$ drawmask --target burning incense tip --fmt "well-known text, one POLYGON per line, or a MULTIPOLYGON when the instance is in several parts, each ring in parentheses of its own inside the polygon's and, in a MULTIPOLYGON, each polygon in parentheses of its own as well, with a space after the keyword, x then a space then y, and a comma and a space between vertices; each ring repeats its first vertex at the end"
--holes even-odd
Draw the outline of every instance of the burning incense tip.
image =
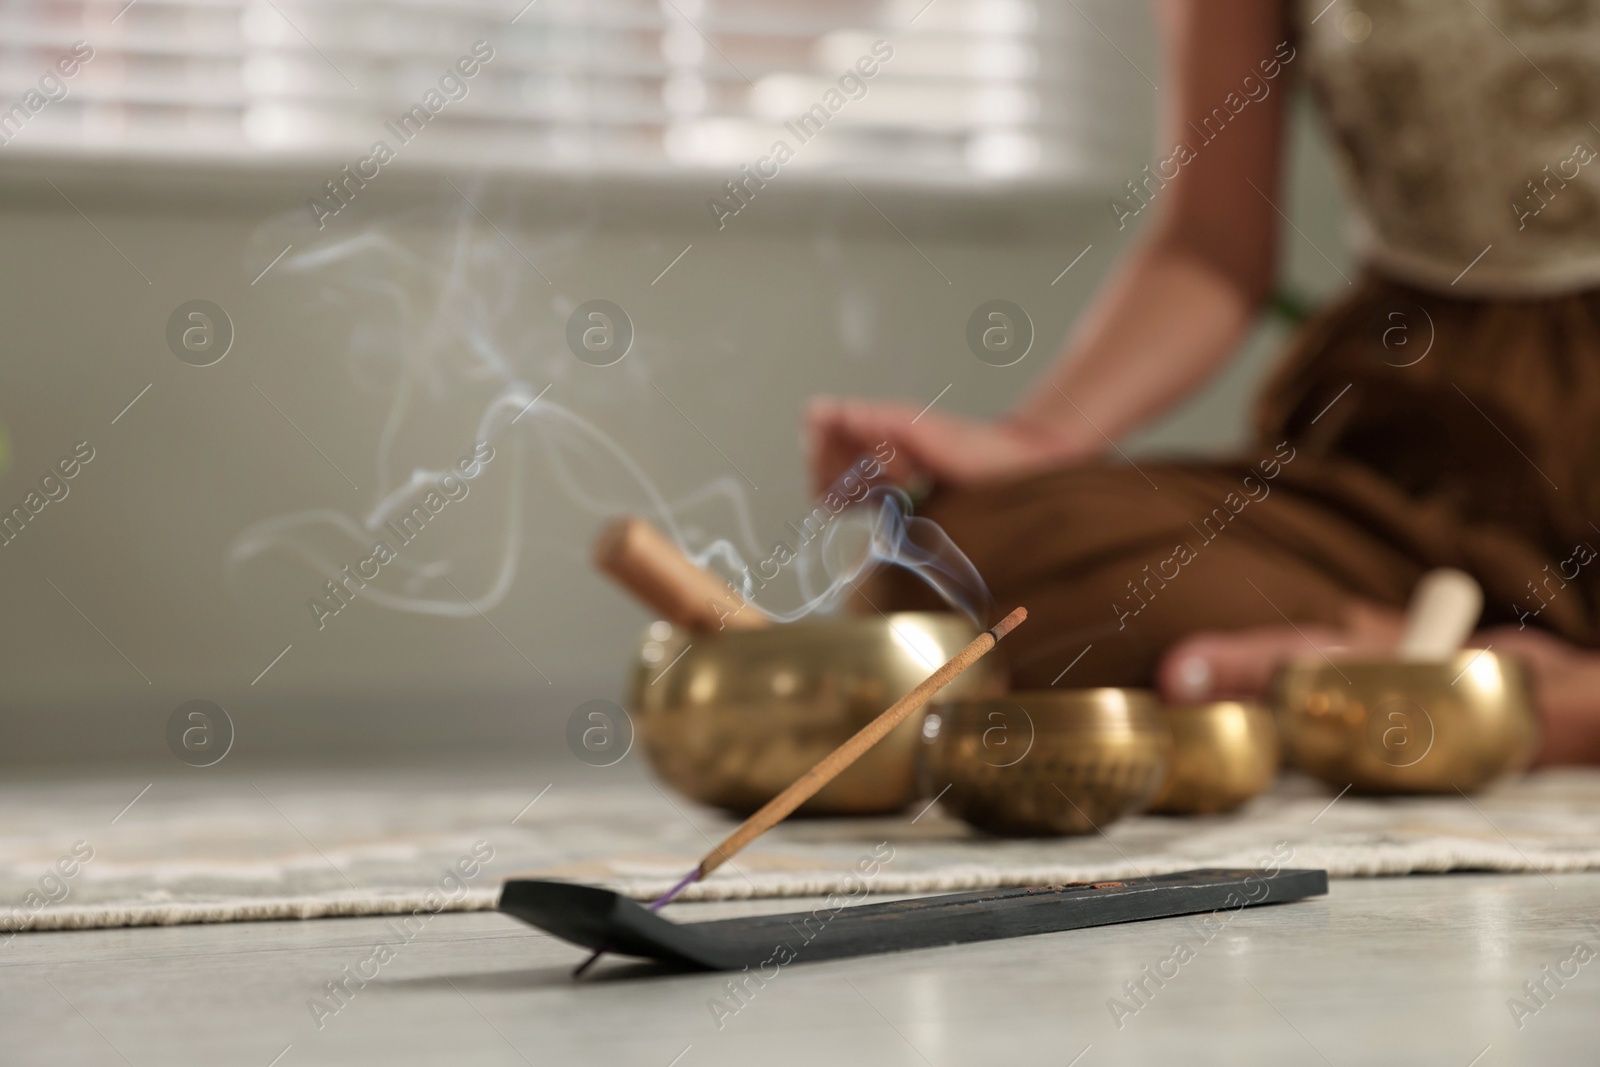
POLYGON ((1018 625, 1027 619, 1028 613, 1025 607, 1018 607, 987 632, 993 636, 997 642, 1008 634, 1018 625))

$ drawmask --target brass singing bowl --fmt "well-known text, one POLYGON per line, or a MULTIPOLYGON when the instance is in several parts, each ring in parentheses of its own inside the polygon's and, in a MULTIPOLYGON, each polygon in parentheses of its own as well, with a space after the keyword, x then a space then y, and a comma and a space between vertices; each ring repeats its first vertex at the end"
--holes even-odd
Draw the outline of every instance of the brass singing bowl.
POLYGON ((1166 780, 1148 810, 1160 814, 1206 814, 1230 811, 1269 788, 1279 768, 1279 739, 1272 713, 1261 705, 1230 701, 1162 707, 1161 713, 1173 735, 1173 751, 1166 780))
MULTIPOLYGON (((743 814, 759 808, 972 641, 979 632, 968 620, 954 614, 905 612, 870 618, 840 619, 707 634, 655 623, 642 645, 632 681, 631 704, 643 750, 661 779, 691 799, 743 814)), ((900 724, 798 810, 811 814, 875 814, 899 811, 916 797, 916 755, 924 711, 900 724)), ((953 680, 935 700, 1003 691, 1004 673, 999 658, 989 655, 953 680)))
POLYGON ((1153 694, 1141 690, 1098 688, 1077 690, 1020 691, 998 698, 954 700, 934 710, 924 722, 923 789, 954 814, 980 830, 1003 836, 1050 836, 1090 833, 1147 804, 1164 782, 1172 741, 1153 694))
POLYGON ((1371 794, 1415 794, 1471 792, 1504 774, 1526 769, 1538 751, 1540 732, 1527 671, 1518 661, 1482 651, 1467 650, 1442 663, 1405 662, 1394 660, 1304 660, 1282 665, 1273 679, 1272 699, 1289 761, 1331 786, 1371 794))

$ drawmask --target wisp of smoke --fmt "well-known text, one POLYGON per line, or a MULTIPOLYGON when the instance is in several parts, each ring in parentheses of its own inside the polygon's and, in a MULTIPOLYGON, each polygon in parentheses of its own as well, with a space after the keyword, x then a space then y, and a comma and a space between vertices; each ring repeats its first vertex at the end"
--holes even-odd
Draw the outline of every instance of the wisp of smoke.
MULTIPOLYGON (((381 577, 364 582, 360 597, 393 610, 469 618, 504 601, 516 582, 523 545, 524 484, 528 455, 538 458, 572 503, 600 517, 627 511, 651 518, 697 562, 720 572, 772 619, 783 622, 838 609, 868 572, 884 563, 908 568, 982 626, 993 604, 972 564, 934 522, 912 515, 908 497, 898 489, 857 481, 844 510, 816 507, 793 529, 795 543, 781 541, 761 556, 744 493, 732 478, 712 478, 691 494, 669 499, 639 462, 599 427, 546 394, 555 381, 539 386, 511 354, 509 319, 523 297, 515 261, 498 235, 477 231, 472 212, 461 212, 450 232, 446 255, 422 256, 380 228, 320 242, 301 240, 281 268, 317 281, 325 298, 342 304, 376 299, 379 310, 360 319, 350 338, 354 372, 363 385, 390 395, 375 454, 376 498, 363 515, 318 507, 257 521, 238 535, 227 556, 229 574, 267 552, 283 552, 303 562, 324 581, 338 583, 351 562, 383 543, 394 552, 381 577), (489 572, 464 589, 452 578, 458 560, 446 538, 429 538, 426 547, 390 544, 392 530, 455 468, 415 464, 400 476, 401 454, 416 450, 414 429, 458 392, 489 394, 474 427, 472 441, 489 443, 495 452, 494 478, 504 483, 489 572), (732 517, 729 537, 707 537, 683 517, 720 502, 732 517), (602 464, 621 474, 622 490, 600 495, 576 467, 602 464), (769 588, 782 573, 798 591, 797 603, 781 608, 769 588)), ((559 355, 548 361, 554 380, 562 375, 559 355)))

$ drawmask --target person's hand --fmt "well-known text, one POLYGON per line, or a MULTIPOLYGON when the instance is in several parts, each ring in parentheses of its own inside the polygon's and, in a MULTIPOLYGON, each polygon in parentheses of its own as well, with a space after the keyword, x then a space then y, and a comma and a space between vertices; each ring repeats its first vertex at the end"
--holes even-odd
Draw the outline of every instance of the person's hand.
POLYGON ((1264 698, 1274 669, 1285 660, 1320 656, 1391 655, 1402 637, 1404 619, 1401 612, 1357 602, 1347 608, 1342 626, 1271 626, 1235 631, 1200 631, 1183 638, 1167 650, 1158 669, 1158 686, 1164 699, 1174 704, 1233 699, 1256 700, 1264 698))
MULTIPOLYGON (((1342 655, 1391 655, 1401 636, 1403 621, 1401 613, 1357 604, 1341 627, 1269 627, 1229 632, 1199 632, 1176 643, 1166 652, 1158 671, 1158 685, 1165 700, 1178 704, 1223 699, 1263 699, 1274 667, 1287 659, 1325 654, 1335 659, 1342 655)), ((1600 764, 1600 654, 1576 647, 1542 630, 1502 627, 1476 633, 1469 645, 1521 660, 1530 671, 1544 737, 1537 764, 1600 764)))
POLYGON ((1473 644, 1485 646, 1495 653, 1521 659, 1532 673, 1536 704, 1542 717, 1543 741, 1537 764, 1600 764, 1600 655, 1574 646, 1545 631, 1507 626, 1484 631, 1474 637, 1473 644))
POLYGON ((814 493, 822 493, 862 455, 876 455, 886 442, 893 450, 893 459, 886 464, 885 479, 902 485, 919 477, 959 486, 1023 476, 1082 458, 1084 451, 1058 431, 1013 421, 982 422, 953 416, 901 402, 818 397, 809 402, 805 415, 808 461, 814 493))

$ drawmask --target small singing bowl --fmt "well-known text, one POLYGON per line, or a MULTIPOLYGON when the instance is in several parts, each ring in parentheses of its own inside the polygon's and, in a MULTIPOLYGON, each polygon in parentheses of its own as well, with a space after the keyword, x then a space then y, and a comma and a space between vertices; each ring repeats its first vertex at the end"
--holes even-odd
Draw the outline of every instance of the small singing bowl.
POLYGON ((922 780, 925 795, 937 796, 945 808, 974 827, 998 836, 1051 836, 1091 833, 1126 814, 1143 809, 1161 786, 1167 769, 1172 739, 1152 693, 1140 690, 1098 688, 1077 690, 1020 691, 998 698, 953 700, 936 709, 925 719, 922 780))
MULTIPOLYGON (((978 636, 972 622, 953 614, 905 612, 870 618, 838 619, 709 634, 685 631, 660 622, 653 624, 642 645, 631 688, 631 703, 644 752, 660 778, 691 799, 742 814, 758 809, 978 636)), ((914 713, 802 806, 805 814, 878 814, 899 811, 916 797, 916 758, 923 713, 914 713)), ((982 658, 951 682, 937 699, 1001 692, 1005 685, 999 657, 982 658)))
POLYGON ((1526 769, 1538 750, 1540 732, 1528 675, 1521 663, 1484 651, 1466 650, 1443 662, 1407 662, 1395 660, 1301 660, 1280 667, 1272 682, 1273 704, 1289 761, 1330 786, 1371 794, 1431 794, 1475 791, 1500 775, 1526 769))
POLYGON ((1213 702, 1193 705, 1165 706, 1160 710, 1173 736, 1173 751, 1166 780, 1148 810, 1159 814, 1209 814, 1232 810, 1270 787, 1279 767, 1279 743, 1273 715, 1260 705, 1237 702, 1213 702))

